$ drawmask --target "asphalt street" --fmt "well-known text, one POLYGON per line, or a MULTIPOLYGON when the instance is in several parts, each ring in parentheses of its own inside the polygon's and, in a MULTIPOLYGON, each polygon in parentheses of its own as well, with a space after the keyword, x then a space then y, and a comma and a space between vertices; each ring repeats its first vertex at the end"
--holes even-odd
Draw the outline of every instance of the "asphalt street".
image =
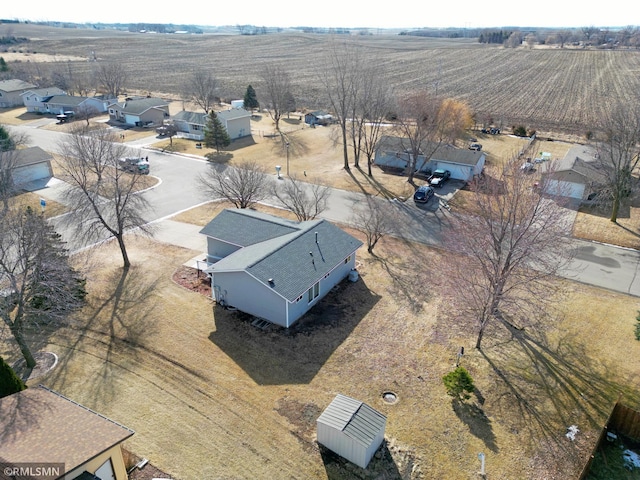
MULTIPOLYGON (((205 244, 201 239, 193 239, 194 229, 184 226, 184 232, 177 231, 185 224, 168 220, 171 216, 213 199, 206 198, 198 186, 198 178, 212 166, 204 158, 165 153, 147 148, 156 138, 127 142, 130 148, 140 150, 143 156, 148 156, 152 174, 160 179, 160 184, 140 194, 147 196, 152 208, 146 217, 150 223, 154 223, 161 237, 171 243, 182 244, 188 248, 205 244)), ((572 259, 563 274, 567 278, 586 284, 592 285, 640 297, 640 282, 638 272, 640 265, 640 252, 633 250, 575 239, 571 239, 572 259)), ((389 202, 395 213, 388 234, 436 247, 446 247, 447 227, 452 213, 443 208, 437 208, 437 197, 429 201, 430 208, 420 208, 414 205, 412 200, 405 202, 394 200, 374 199, 380 202, 389 202)), ((354 208, 366 200, 364 194, 332 189, 327 208, 320 216, 335 223, 350 224, 354 208)), ((65 134, 44 129, 32 124, 24 126, 12 126, 11 129, 29 135, 29 144, 51 152, 57 152, 65 134)), ((60 199, 60 192, 64 185, 59 182, 50 182, 49 186, 37 191, 45 198, 60 199)), ((81 248, 71 234, 62 227, 61 219, 52 220, 73 249, 81 248)), ((278 182, 275 173, 268 180, 278 182)), ((276 205, 276 199, 271 199, 270 203, 276 205)))

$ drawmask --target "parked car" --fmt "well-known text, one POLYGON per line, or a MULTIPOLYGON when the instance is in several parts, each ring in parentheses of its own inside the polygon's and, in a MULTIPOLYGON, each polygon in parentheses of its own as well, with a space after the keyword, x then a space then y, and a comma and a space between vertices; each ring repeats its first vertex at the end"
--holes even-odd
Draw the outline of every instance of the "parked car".
POLYGON ((415 203, 424 203, 428 202, 430 198, 435 194, 433 188, 427 185, 423 185, 418 188, 414 194, 413 198, 415 203))
POLYGON ((474 143, 476 142, 469 144, 469 149, 472 150, 479 151, 482 149, 482 145, 479 143, 474 143))
POLYGON ((440 188, 450 177, 452 173, 448 170, 440 169, 436 169, 433 173, 429 179, 429 184, 433 187, 440 188))
POLYGON ((143 174, 144 175, 149 173, 149 162, 145 158, 141 157, 126 157, 118 160, 118 164, 119 168, 126 172, 133 173, 143 174))

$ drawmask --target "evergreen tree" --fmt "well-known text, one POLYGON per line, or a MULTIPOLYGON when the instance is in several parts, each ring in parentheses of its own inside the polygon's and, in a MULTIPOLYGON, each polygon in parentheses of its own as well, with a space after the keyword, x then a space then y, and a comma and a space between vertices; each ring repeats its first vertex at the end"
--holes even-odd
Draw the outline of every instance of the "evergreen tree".
POLYGON ((255 90, 251 85, 249 85, 244 96, 244 109, 251 111, 255 109, 259 108, 259 104, 255 90))
POLYGON ((4 126, 0 125, 0 152, 9 151, 15 149, 15 144, 10 134, 4 126))
POLYGON ((447 394, 456 398, 457 399, 469 399, 471 394, 475 389, 472 378, 468 372, 464 367, 457 367, 454 371, 450 372, 443 377, 443 382, 447 390, 447 394))
POLYGON ((1 356, 0 359, 0 398, 19 392, 27 388, 23 381, 5 361, 1 356))
POLYGON ((215 149, 219 154, 221 149, 227 146, 231 143, 231 139, 222 123, 215 112, 211 110, 205 129, 205 135, 204 142, 206 147, 215 149))
POLYGON ((4 58, 2 57, 0 57, 0 72, 5 72, 9 71, 9 68, 4 58))

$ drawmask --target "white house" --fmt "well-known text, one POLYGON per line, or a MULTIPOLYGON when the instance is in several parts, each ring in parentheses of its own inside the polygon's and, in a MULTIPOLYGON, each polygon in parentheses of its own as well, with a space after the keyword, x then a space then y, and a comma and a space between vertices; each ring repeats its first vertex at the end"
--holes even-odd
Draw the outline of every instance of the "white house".
POLYGON ((383 442, 386 425, 386 417, 366 404, 344 395, 338 394, 317 420, 317 441, 325 447, 362 468, 366 468, 375 453, 383 442))
POLYGON ((14 186, 20 186, 33 181, 47 179, 53 176, 52 163, 53 157, 48 153, 39 147, 29 147, 31 148, 20 149, 13 152, 15 163, 11 172, 14 186))
POLYGON ((606 176, 601 167, 595 160, 595 150, 579 145, 570 149, 563 159, 542 163, 540 168, 542 180, 541 184, 546 194, 583 200, 591 193, 597 192, 598 187, 606 183, 606 176))
MULTIPOLYGON (((481 174, 486 161, 486 156, 484 152, 455 147, 447 144, 435 145, 428 143, 421 150, 425 152, 435 152, 428 158, 424 155, 419 155, 416 161, 416 171, 425 172, 431 172, 437 169, 450 170, 452 179, 462 180, 466 182, 481 174)), ((374 164, 379 166, 402 169, 406 168, 410 158, 409 140, 401 137, 383 136, 379 142, 374 157, 374 164)))
POLYGON ((46 88, 29 89, 21 94, 22 101, 28 112, 37 113, 49 113, 46 106, 46 102, 54 96, 66 95, 66 92, 56 87, 48 87, 46 88))
MULTIPOLYGON (((0 431, 2 435, 0 450, 3 466, 24 465, 37 460, 38 464, 30 463, 35 466, 40 465, 50 467, 51 475, 39 475, 38 478, 127 480, 128 476, 121 449, 121 444, 133 435, 134 431, 65 397, 54 391, 42 386, 35 386, 0 399, 0 431)), ((11 475, 6 468, 0 478, 36 478, 29 475, 11 475)))
POLYGON ((207 273, 212 277, 212 295, 217 304, 236 308, 241 311, 287 328, 291 326, 355 269, 355 255, 362 242, 325 220, 316 220, 297 222, 247 209, 225 209, 199 232, 207 237, 207 273))

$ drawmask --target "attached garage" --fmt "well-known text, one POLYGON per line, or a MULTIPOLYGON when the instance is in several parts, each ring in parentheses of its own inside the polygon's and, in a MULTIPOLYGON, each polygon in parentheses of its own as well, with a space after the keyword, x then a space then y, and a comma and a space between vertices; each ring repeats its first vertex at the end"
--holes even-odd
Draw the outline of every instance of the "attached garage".
POLYGON ((540 165, 541 174, 541 187, 545 193, 550 195, 578 199, 582 200, 591 193, 598 190, 598 186, 607 183, 606 176, 600 165, 594 159, 596 154, 582 146, 578 146, 571 149, 563 159, 550 162, 545 162, 540 165))
POLYGON ((27 183, 52 177, 51 155, 43 150, 39 147, 33 147, 16 151, 16 164, 12 170, 12 177, 14 185, 19 186, 27 183))
POLYGON ((317 420, 317 441, 325 447, 362 468, 366 468, 375 453, 383 442, 386 425, 386 417, 369 406, 359 401, 344 395, 338 394, 317 420))

